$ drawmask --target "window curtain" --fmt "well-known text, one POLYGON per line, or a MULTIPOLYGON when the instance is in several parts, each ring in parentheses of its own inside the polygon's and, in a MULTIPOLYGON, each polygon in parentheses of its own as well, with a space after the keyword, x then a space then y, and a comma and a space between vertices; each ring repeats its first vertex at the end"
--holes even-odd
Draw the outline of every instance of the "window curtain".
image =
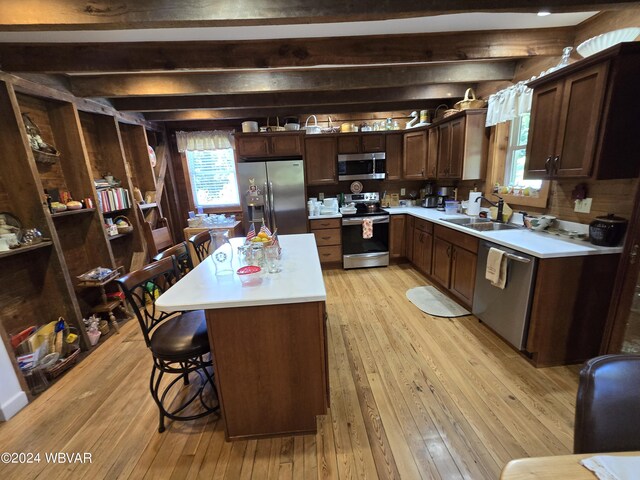
POLYGON ((228 131, 196 131, 190 132, 178 131, 176 134, 176 141, 178 150, 181 154, 187 151, 200 151, 226 149, 233 148, 233 139, 232 132, 228 131))
POLYGON ((533 90, 526 86, 525 82, 520 82, 489 96, 486 122, 487 127, 512 120, 518 116, 531 112, 532 96, 533 90))

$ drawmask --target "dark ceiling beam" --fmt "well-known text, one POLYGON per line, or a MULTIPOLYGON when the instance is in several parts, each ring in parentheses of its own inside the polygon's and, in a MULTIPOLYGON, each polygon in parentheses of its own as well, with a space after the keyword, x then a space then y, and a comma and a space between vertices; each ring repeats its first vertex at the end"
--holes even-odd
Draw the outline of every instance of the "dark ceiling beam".
POLYGON ((435 64, 415 66, 382 66, 359 68, 253 71, 241 71, 198 73, 140 74, 120 74, 96 76, 71 76, 71 91, 78 97, 108 97, 225 94, 295 91, 318 91, 409 86, 416 85, 451 83, 475 83, 483 81, 506 80, 513 78, 515 65, 513 61, 475 62, 435 64))
POLYGON ((328 65, 353 65, 438 62, 443 61, 521 58, 541 55, 560 56, 564 46, 573 44, 574 28, 561 28, 418 34, 240 41, 99 43, 77 44, 72 43, 24 44, 0 44, 0 67, 7 72, 69 73, 131 72, 228 69, 233 68, 261 68, 302 67, 328 65))
POLYGON ((1 0, 0 5, 0 30, 89 30, 246 25, 295 24, 374 20, 416 17, 468 12, 536 12, 543 8, 556 12, 589 11, 622 8, 636 2, 621 0, 610 3, 599 0, 424 0, 361 0, 357 1, 329 0, 318 2, 302 0, 193 0, 186 2, 171 0, 122 0, 115 2, 100 0, 73 0, 44 2, 40 0, 1 0))
POLYGON ((452 98, 461 98, 464 94, 466 87, 475 85, 452 84, 448 85, 432 85, 386 88, 328 91, 298 92, 257 93, 226 95, 200 95, 165 97, 166 96, 116 98, 112 100, 113 107, 120 111, 153 112, 208 109, 267 108, 278 107, 284 105, 295 107, 305 105, 317 105, 356 104, 370 102, 394 102, 452 98))
POLYGON ((333 114, 363 112, 434 109, 441 104, 443 100, 424 100, 397 102, 371 102, 359 104, 313 105, 305 105, 294 107, 289 106, 273 108, 249 108, 217 110, 201 110, 144 113, 145 118, 149 121, 175 121, 208 120, 251 119, 257 119, 271 117, 275 125, 275 117, 297 116, 303 113, 312 112, 316 114, 333 114))

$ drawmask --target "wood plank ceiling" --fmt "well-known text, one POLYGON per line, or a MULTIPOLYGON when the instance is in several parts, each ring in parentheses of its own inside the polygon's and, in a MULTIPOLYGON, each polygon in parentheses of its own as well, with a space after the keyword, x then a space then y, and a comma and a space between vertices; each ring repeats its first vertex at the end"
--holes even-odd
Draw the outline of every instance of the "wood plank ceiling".
MULTIPOLYGON (((53 77, 77 97, 108 99, 118 110, 144 113, 149 120, 220 120, 254 118, 311 112, 320 113, 364 112, 432 108, 444 101, 450 103, 462 96, 466 87, 488 82, 512 80, 518 62, 538 56, 560 57, 563 47, 574 44, 575 25, 540 29, 497 30, 332 37, 240 40, 65 43, 0 42, 0 67, 3 71, 30 78, 53 77)), ((0 32, 95 31, 111 30, 301 24, 399 19, 465 12, 537 12, 543 8, 553 12, 577 12, 634 7, 638 3, 623 1, 613 3, 585 0, 543 1, 521 0, 456 0, 444 2, 407 0, 346 2, 333 0, 311 4, 303 0, 195 0, 188 3, 144 0, 112 2, 74 0, 45 5, 35 0, 3 0, 0 5, 0 32)))

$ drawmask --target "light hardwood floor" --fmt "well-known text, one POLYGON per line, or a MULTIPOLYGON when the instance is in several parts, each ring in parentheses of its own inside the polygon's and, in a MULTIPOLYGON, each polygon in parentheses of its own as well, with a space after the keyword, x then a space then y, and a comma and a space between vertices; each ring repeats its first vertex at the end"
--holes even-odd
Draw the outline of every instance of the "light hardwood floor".
POLYGON ((51 465, 44 462, 28 465, 0 465, 1 479, 201 478, 254 479, 284 478, 307 479, 315 478, 496 479, 503 466, 513 458, 571 453, 578 366, 535 369, 472 316, 449 319, 430 317, 413 306, 405 297, 405 290, 428 282, 407 265, 378 269, 326 271, 331 399, 330 415, 318 418, 318 435, 225 443, 222 422, 212 417, 188 423, 169 423, 166 433, 157 434, 157 410, 147 390, 151 359, 134 320, 127 323, 119 336, 115 336, 9 422, 0 426, 0 452, 92 452, 92 464, 51 465))

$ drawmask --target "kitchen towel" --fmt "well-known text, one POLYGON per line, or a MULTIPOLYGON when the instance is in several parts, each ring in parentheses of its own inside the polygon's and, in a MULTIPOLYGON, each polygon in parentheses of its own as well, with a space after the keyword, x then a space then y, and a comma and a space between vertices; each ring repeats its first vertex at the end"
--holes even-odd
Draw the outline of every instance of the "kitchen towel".
POLYGON ((373 237, 373 221, 370 219, 364 219, 362 223, 362 238, 365 239, 369 239, 373 237))
POLYGON ((507 274, 507 259, 504 251, 491 247, 488 254, 487 260, 487 264, 485 272, 485 278, 490 281, 492 285, 503 290, 506 286, 507 274))
POLYGON ((640 468, 640 456, 624 456, 602 455, 598 455, 581 460, 580 463, 588 469, 594 472, 598 479, 603 480, 628 480, 637 479, 640 468))

